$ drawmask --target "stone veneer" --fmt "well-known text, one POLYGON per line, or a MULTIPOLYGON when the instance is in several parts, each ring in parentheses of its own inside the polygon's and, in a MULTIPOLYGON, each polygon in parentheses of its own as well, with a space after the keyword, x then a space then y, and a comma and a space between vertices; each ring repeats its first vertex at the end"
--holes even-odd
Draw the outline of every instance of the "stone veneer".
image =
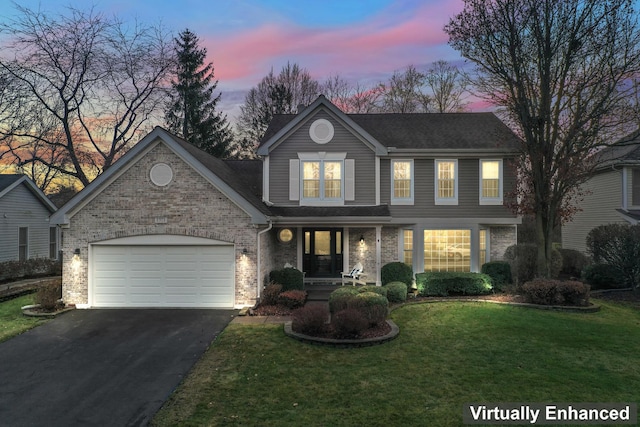
POLYGON ((235 305, 253 305, 257 296, 256 260, 257 255, 256 236, 260 228, 254 226, 249 216, 191 167, 161 142, 139 159, 70 218, 70 227, 63 230, 63 300, 69 304, 88 304, 88 248, 90 243, 122 237, 157 234, 181 235, 208 238, 235 244, 236 261, 235 282, 235 305), (149 178, 149 170, 158 162, 168 163, 173 171, 173 181, 163 188, 154 185, 149 178), (73 267, 72 256, 75 248, 80 248, 81 260, 78 266, 73 267), (243 256, 242 251, 246 248, 249 255, 243 256))
POLYGON ((513 226, 507 226, 503 227, 497 226, 492 226, 490 229, 490 260, 495 261, 500 261, 504 260, 504 255, 507 248, 512 245, 516 244, 517 238, 516 228, 513 226))

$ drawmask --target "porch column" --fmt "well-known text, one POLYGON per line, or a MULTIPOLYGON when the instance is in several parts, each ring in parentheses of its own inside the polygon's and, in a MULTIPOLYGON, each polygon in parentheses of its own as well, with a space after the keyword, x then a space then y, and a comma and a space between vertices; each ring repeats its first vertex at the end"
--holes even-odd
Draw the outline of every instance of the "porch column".
POLYGON ((376 226, 376 286, 381 286, 381 246, 382 248, 381 239, 381 232, 382 226, 376 226))

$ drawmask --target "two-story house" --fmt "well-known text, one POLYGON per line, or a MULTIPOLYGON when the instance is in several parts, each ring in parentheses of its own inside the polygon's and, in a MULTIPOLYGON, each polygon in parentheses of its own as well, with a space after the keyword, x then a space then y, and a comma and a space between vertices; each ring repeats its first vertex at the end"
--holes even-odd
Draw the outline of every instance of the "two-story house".
POLYGON ((586 239, 589 232, 594 228, 601 225, 616 223, 636 225, 640 222, 640 132, 624 138, 622 142, 613 145, 602 150, 598 155, 598 165, 593 176, 582 186, 582 190, 585 194, 584 200, 580 201, 580 211, 576 212, 571 221, 562 226, 562 244, 563 248, 586 252, 586 239))
POLYGON ((506 247, 516 242, 518 218, 504 206, 504 197, 515 185, 510 162, 519 148, 519 139, 492 113, 410 114, 346 114, 322 96, 296 115, 275 116, 257 152, 261 161, 223 161, 210 156, 158 127, 59 211, 54 218, 64 229, 63 295, 66 302, 86 306, 143 306, 228 307, 253 304, 259 296, 269 271, 290 264, 305 272, 306 281, 336 278, 360 261, 369 282, 380 284, 380 269, 386 263, 401 260, 413 266, 414 271, 478 271, 485 261, 501 259, 506 247))

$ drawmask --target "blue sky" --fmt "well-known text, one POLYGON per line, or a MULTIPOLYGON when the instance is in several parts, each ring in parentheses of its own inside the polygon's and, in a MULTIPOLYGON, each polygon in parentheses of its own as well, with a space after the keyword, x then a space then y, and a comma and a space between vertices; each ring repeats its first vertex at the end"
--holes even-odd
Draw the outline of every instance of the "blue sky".
MULTIPOLYGON (((385 80, 395 71, 411 64, 421 68, 438 59, 460 62, 460 56, 447 45, 447 37, 442 29, 450 17, 462 9, 462 0, 327 0, 275 0, 271 1, 247 0, 128 0, 37 0, 20 0, 20 5, 33 9, 40 9, 51 14, 63 14, 68 6, 84 9, 94 6, 96 11, 117 16, 126 21, 138 20, 150 24, 161 23, 175 34, 187 28, 195 32, 208 52, 208 61, 213 62, 219 89, 222 93, 222 106, 231 116, 235 115, 246 91, 257 84, 272 67, 277 72, 286 62, 295 62, 309 70, 312 76, 320 81, 332 74, 339 74, 348 79, 370 83, 385 80)), ((0 19, 5 20, 16 14, 13 2, 2 0, 0 4, 0 19)))

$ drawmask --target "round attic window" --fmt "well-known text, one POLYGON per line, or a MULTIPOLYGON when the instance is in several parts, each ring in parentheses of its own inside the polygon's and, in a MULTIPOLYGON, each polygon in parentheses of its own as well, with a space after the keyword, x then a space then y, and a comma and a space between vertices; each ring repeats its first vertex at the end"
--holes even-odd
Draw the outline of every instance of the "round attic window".
POLYGON ((153 183, 158 186, 162 187, 168 185, 172 181, 173 177, 173 172, 170 166, 164 163, 159 163, 154 165, 151 169, 150 174, 150 178, 153 183))
POLYGON ((334 127, 328 120, 324 119, 318 119, 312 123, 309 132, 311 139, 318 144, 325 144, 331 141, 334 135, 334 127))

